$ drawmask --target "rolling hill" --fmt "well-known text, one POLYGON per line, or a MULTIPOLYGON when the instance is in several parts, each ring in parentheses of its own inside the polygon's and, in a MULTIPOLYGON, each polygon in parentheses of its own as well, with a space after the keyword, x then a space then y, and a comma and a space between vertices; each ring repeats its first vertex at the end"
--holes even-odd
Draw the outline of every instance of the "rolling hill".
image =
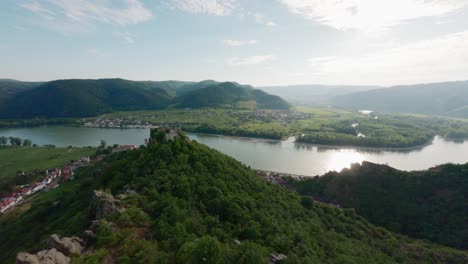
POLYGON ((0 104, 8 99, 9 99, 16 94, 33 88, 41 84, 41 82, 25 82, 9 79, 0 79, 0 104))
POLYGON ((260 90, 256 90, 249 86, 243 86, 236 83, 220 83, 210 80, 199 82, 165 81, 158 82, 150 81, 132 81, 121 79, 111 79, 85 80, 77 79, 75 80, 60 80, 43 83, 28 83, 13 81, 0 81, 0 102, 4 102, 0 106, 0 118, 9 119, 42 118, 87 117, 117 111, 148 110, 163 109, 175 104, 179 107, 189 107, 193 108, 206 107, 253 107, 264 109, 287 109, 289 106, 287 102, 277 96, 270 95, 260 90))
POLYGON ((428 170, 408 172, 397 170, 387 166, 363 162, 363 165, 356 164, 351 167, 340 172, 330 172, 322 176, 296 182, 294 185, 302 195, 310 195, 319 200, 329 203, 334 203, 346 208, 354 208, 356 212, 375 224, 409 236, 427 239, 437 243, 460 248, 468 249, 468 209, 467 205, 468 187, 468 164, 462 165, 447 164, 435 167, 428 170))
POLYGON ((293 85, 289 86, 282 86, 260 87, 258 88, 271 94, 279 96, 287 100, 292 103, 297 104, 301 104, 323 106, 328 106, 330 103, 330 99, 336 96, 348 94, 356 92, 371 90, 375 89, 384 88, 379 86, 363 86, 341 85, 293 85))
POLYGON ((158 263, 270 263, 272 257, 284 259, 275 263, 465 263, 468 259, 466 252, 400 236, 371 224, 351 210, 315 202, 306 196, 301 196, 277 185, 268 182, 257 176, 255 172, 231 158, 196 142, 190 141, 182 134, 175 135, 172 140, 166 141, 164 132, 153 130, 150 144, 135 150, 114 154, 78 172, 74 181, 63 184, 58 188, 30 200, 26 208, 16 214, 0 219, 0 258, 10 264, 18 251, 36 252, 45 248, 47 237, 54 233, 61 236, 82 235, 86 229, 85 254, 71 254, 73 263, 158 263))
POLYGON ((459 81, 457 82, 449 82, 400 86, 395 86, 387 88, 358 92, 345 95, 337 96, 331 99, 331 104, 334 106, 357 110, 362 109, 393 113, 412 113, 432 115, 438 115, 468 118, 468 81, 459 81))
POLYGON ((189 89, 190 91, 183 92, 180 96, 175 99, 176 106, 180 108, 220 107, 236 108, 251 107, 262 109, 288 109, 290 106, 285 100, 278 96, 271 95, 261 90, 255 89, 251 86, 242 85, 232 82, 224 82, 222 83, 216 83, 205 87, 201 86, 189 89))
POLYGON ((165 90, 161 88, 150 87, 144 82, 135 82, 119 79, 102 79, 100 80, 61 80, 48 82, 15 95, 0 108, 0 116, 4 118, 24 118, 47 117, 81 117, 98 115, 104 113, 114 111, 150 109, 161 109, 168 106, 171 98, 165 90))

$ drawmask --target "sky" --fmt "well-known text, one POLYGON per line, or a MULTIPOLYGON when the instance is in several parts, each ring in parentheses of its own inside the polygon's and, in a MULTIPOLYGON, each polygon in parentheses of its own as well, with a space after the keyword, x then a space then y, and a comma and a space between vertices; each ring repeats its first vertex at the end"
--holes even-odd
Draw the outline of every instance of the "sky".
POLYGON ((134 80, 173 80, 196 81, 211 79, 236 82, 258 86, 308 84, 391 85, 463 80, 468 80, 468 0, 169 0, 1 0, 0 5, 0 77, 29 81, 77 78, 122 78, 134 80))

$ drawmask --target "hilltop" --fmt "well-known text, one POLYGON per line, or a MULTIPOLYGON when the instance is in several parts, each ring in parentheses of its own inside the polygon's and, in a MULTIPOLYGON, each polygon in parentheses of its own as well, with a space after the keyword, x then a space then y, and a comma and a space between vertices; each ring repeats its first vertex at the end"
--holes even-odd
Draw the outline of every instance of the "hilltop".
POLYGON ((135 150, 116 153, 76 173, 75 180, 59 187, 30 201, 30 207, 21 214, 0 219, 0 259, 11 262, 19 251, 36 252, 44 249, 48 237, 52 235, 85 237, 87 252, 80 256, 71 254, 74 263, 98 263, 106 261, 128 263, 267 263, 272 260, 280 263, 467 263, 468 253, 400 236, 371 224, 351 210, 346 210, 313 201, 309 196, 300 196, 288 190, 259 178, 253 171, 232 158, 173 132, 168 137, 163 131, 153 131, 150 144, 135 150))
POLYGON ((238 83, 230 82, 226 82, 222 83, 209 84, 196 87, 191 87, 175 100, 177 107, 189 107, 193 108, 208 107, 248 108, 269 109, 287 109, 291 106, 286 101, 278 96, 271 95, 261 90, 254 89, 252 86, 239 85, 238 83))

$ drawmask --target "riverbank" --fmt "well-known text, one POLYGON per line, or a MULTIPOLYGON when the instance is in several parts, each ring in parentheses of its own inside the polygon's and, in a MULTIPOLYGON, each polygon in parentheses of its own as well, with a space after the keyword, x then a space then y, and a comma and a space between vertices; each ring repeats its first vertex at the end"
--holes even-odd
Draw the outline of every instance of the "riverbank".
MULTIPOLYGON (((321 175, 329 171, 340 171, 353 163, 359 163, 365 160, 380 164, 387 164, 400 170, 419 170, 450 162, 455 163, 468 163, 468 142, 460 143, 449 142, 439 138, 435 138, 433 144, 418 150, 410 151, 397 151, 365 150, 361 149, 325 146, 321 147, 311 145, 295 144, 293 138, 281 141, 251 138, 188 133, 189 138, 206 145, 232 157, 255 169, 277 172, 282 172, 299 175, 321 175)), ((0 137, 13 135, 31 140, 38 145, 54 145, 58 147, 79 146, 77 147, 98 146, 103 139, 109 145, 142 145, 149 136, 149 131, 145 129, 111 129, 58 126, 43 126, 37 127, 0 129, 0 137)))
MULTIPOLYGON (((13 124, 16 128, 24 124, 28 126, 41 125, 65 125, 95 128, 130 129, 143 129, 161 126, 168 127, 176 127, 181 130, 193 133, 273 140, 284 140, 292 136, 296 136, 298 144, 312 144, 320 147, 339 148, 352 148, 370 150, 380 150, 407 151, 420 149, 430 144, 435 134, 443 137, 458 138, 468 137, 468 123, 453 119, 436 117, 419 117, 404 115, 390 115, 379 113, 378 119, 356 112, 325 108, 305 108, 301 107, 286 111, 264 110, 240 110, 208 108, 204 109, 174 109, 120 112, 110 113, 95 117, 60 119, 4 120, 3 127, 7 124, 13 124)), ((0 128, 3 123, 0 119, 0 128)))

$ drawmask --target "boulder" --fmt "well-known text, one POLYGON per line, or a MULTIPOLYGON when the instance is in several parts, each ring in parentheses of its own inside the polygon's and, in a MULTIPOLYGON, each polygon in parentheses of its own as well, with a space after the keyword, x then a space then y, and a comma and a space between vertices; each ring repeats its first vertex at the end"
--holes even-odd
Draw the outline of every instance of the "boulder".
POLYGON ((114 198, 112 195, 99 190, 95 190, 91 203, 90 208, 91 208, 91 212, 94 216, 96 220, 100 219, 105 218, 109 215, 114 214, 119 214, 123 212, 123 209, 119 207, 120 205, 120 201, 114 198))
POLYGON ((34 255, 23 252, 21 252, 17 254, 16 263, 19 264, 69 264, 70 262, 70 258, 65 256, 64 254, 58 251, 55 248, 53 249, 41 251, 34 255))
POLYGON ((64 237, 60 238, 58 235, 54 234, 55 235, 50 236, 48 240, 47 247, 49 249, 57 249, 57 250, 65 255, 81 255, 84 249, 84 241, 81 239, 77 237, 64 237))
POLYGON ((61 252, 57 251, 55 248, 53 249, 41 251, 36 254, 39 260, 39 264, 69 264, 71 260, 70 258, 66 256, 61 252))
POLYGON ((36 255, 33 255, 25 252, 21 252, 17 254, 16 260, 16 264, 40 264, 39 261, 39 260, 36 255))

